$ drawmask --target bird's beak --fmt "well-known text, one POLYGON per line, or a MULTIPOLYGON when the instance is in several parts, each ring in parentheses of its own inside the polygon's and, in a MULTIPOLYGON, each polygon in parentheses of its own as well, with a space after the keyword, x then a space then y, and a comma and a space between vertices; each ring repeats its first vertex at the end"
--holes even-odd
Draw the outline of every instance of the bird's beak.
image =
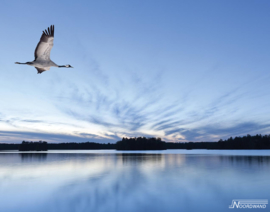
POLYGON ((75 68, 71 66, 70 66, 70 68, 75 68))

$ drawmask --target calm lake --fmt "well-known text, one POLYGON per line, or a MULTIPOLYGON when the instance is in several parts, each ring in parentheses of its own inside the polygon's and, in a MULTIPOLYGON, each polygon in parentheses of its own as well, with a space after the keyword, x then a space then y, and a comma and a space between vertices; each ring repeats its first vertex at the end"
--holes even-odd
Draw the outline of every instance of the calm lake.
POLYGON ((155 212, 164 211, 168 212, 209 211, 229 211, 233 210, 256 211, 269 211, 270 204, 264 209, 228 209, 233 199, 270 199, 270 150, 176 150, 154 151, 130 151, 98 150, 64 151, 49 151, 45 153, 38 153, 34 152, 22 153, 15 151, 0 151, 0 212, 18 211, 23 212, 85 212, 110 212, 114 211, 121 212, 155 212))

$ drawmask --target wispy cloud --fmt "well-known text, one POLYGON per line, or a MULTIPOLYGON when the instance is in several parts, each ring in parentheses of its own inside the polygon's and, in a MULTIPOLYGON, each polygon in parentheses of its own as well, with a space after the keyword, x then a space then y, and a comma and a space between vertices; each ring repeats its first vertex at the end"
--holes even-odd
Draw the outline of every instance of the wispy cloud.
MULTIPOLYGON (((244 122, 242 123, 235 124, 233 125, 228 127, 221 125, 210 125, 199 127, 193 129, 187 128, 176 128, 171 130, 165 131, 166 136, 167 135, 180 135, 184 136, 185 140, 190 141, 198 141, 198 139, 203 139, 200 141, 211 141, 215 140, 215 141, 221 138, 225 139, 232 136, 232 137, 237 136, 242 136, 248 134, 267 133, 270 127, 270 124, 261 124, 253 122, 244 122)), ((179 139, 179 141, 183 140, 183 139, 179 139)))
MULTIPOLYGON (((79 86, 73 83, 69 82, 68 92, 58 96, 61 100, 61 104, 57 103, 56 105, 59 110, 65 114, 75 119, 99 126, 104 130, 108 132, 113 132, 118 135, 128 135, 132 136, 136 135, 162 135, 165 140, 169 135, 170 138, 180 135, 185 140, 191 140, 198 141, 202 139, 209 139, 219 135, 222 137, 232 134, 237 134, 249 133, 252 129, 247 127, 252 125, 246 120, 239 124, 229 128, 225 127, 210 127, 218 122, 217 118, 228 113, 228 120, 233 120, 233 116, 239 111, 239 106, 234 103, 246 97, 247 91, 242 89, 245 84, 245 82, 212 99, 206 104, 199 105, 195 107, 189 107, 192 101, 192 93, 186 93, 176 98, 171 102, 166 100, 167 96, 163 94, 163 89, 160 85, 162 78, 162 74, 157 74, 155 80, 151 81, 145 79, 135 73, 131 72, 128 78, 130 80, 123 82, 122 87, 107 85, 106 93, 98 84, 79 86), (132 91, 130 94, 127 92, 130 88, 132 91), (147 134, 147 130, 152 133, 147 134), (245 126, 247 130, 244 130, 245 126)), ((254 121, 253 126, 257 125, 257 129, 265 129, 264 124, 255 124, 254 121)), ((202 77, 202 79, 207 79, 207 77, 202 77)))
MULTIPOLYGON (((213 98, 210 102, 204 103, 203 107, 190 107, 192 97, 191 93, 179 96, 172 101, 166 101, 167 97, 163 95, 163 89, 159 85, 162 75, 157 74, 155 81, 148 81, 139 76, 135 73, 130 73, 130 82, 125 82, 122 89, 114 86, 107 85, 107 92, 97 84, 86 85, 80 86, 70 81, 65 81, 59 82, 68 85, 65 91, 58 90, 55 95, 58 101, 55 101, 55 106, 62 114, 66 115, 74 120, 81 121, 101 127, 97 134, 77 131, 71 131, 69 135, 62 133, 55 134, 45 133, 41 130, 33 132, 24 125, 24 129, 28 132, 2 131, 2 136, 6 138, 7 135, 19 139, 19 135, 26 139, 49 139, 56 142, 73 141, 85 141, 88 139, 99 142, 114 142, 121 139, 121 136, 128 136, 132 137, 137 136, 161 136, 164 140, 187 141, 215 140, 219 135, 219 138, 225 138, 229 136, 242 135, 249 133, 268 132, 269 126, 267 123, 243 120, 233 125, 218 124, 217 118, 229 112, 228 117, 233 121, 232 117, 241 109, 234 103, 244 98, 246 94, 241 85, 213 98), (131 96, 127 95, 126 89, 134 90, 131 96)), ((14 117, 8 119, 4 118, 3 114, 0 114, 0 121, 22 130, 21 123, 74 126, 79 127, 73 123, 47 121, 39 119, 30 119, 14 117)))

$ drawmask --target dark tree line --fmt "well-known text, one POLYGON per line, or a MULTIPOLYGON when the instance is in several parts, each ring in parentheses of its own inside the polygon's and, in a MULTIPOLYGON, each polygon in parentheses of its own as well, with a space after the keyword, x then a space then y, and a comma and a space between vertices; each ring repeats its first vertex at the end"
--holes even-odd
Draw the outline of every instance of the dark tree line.
POLYGON ((162 150, 166 149, 165 144, 165 142, 161 141, 161 138, 157 138, 151 137, 153 138, 140 137, 136 138, 124 138, 116 143, 116 149, 119 150, 162 150))
POLYGON ((8 144, 4 143, 0 144, 0 150, 10 150, 29 151, 40 151, 55 150, 69 150, 76 149, 74 150, 101 149, 116 149, 116 145, 114 144, 106 143, 108 144, 91 142, 77 143, 74 142, 70 143, 48 143, 44 141, 35 142, 31 141, 22 141, 22 143, 20 144, 8 144))
POLYGON ((1 143, 0 146, 0 150, 18 150, 19 144, 15 144, 1 143))
POLYGON ((219 147, 222 149, 270 149, 270 135, 266 135, 262 136, 261 134, 258 134, 254 136, 249 135, 241 137, 237 137, 233 138, 231 137, 228 139, 223 141, 221 138, 218 142, 217 141, 219 147))
POLYGON ((23 141, 19 146, 19 151, 47 151, 48 149, 47 144, 48 143, 44 141, 34 142, 23 141))
POLYGON ((93 143, 95 142, 75 143, 48 143, 44 141, 34 142, 23 141, 21 144, 8 144, 4 143, 0 144, 0 150, 10 150, 31 151, 46 151, 47 149, 56 150, 70 150, 74 149, 78 150, 97 149, 106 149, 129 150, 152 150, 175 149, 270 149, 270 135, 265 135, 263 136, 259 134, 252 136, 248 134, 247 136, 231 138, 231 137, 225 140, 220 139, 218 142, 184 142, 176 143, 164 142, 159 138, 144 138, 146 137, 124 138, 115 144, 93 143))
POLYGON ((248 134, 247 136, 231 138, 233 137, 231 137, 226 140, 221 139, 217 142, 197 142, 177 143, 166 143, 167 150, 168 149, 270 149, 270 135, 265 135, 263 136, 259 134, 252 136, 248 134))
POLYGON ((95 149, 115 149, 115 144, 106 143, 108 144, 103 143, 87 142, 82 143, 78 143, 72 142, 74 143, 49 143, 48 145, 48 149, 57 150, 69 150, 76 149, 74 150, 95 149))

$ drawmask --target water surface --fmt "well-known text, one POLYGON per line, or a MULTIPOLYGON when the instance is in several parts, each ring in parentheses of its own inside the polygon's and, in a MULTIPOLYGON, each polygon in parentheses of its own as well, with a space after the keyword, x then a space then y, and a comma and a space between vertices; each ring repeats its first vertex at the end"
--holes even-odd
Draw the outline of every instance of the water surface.
MULTIPOLYGON (((82 151, 50 151, 42 153, 31 152, 21 153, 14 151, 0 152, 0 211, 10 212, 17 211, 42 211, 68 212, 78 211, 82 212, 87 211, 103 212, 114 211, 124 212, 147 211, 231 211, 228 207, 234 199, 270 199, 270 150, 182 150, 121 152, 112 150, 84 150, 82 151)), ((254 211, 255 209, 240 209, 254 211)))

